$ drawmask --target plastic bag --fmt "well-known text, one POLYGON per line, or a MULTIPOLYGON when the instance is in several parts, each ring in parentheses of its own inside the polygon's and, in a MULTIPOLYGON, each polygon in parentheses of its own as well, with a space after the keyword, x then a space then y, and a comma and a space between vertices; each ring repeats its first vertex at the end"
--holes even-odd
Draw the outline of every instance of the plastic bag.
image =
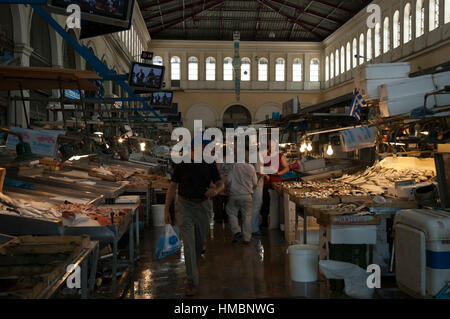
POLYGON ((345 293, 349 296, 354 298, 363 299, 371 299, 375 290, 367 287, 367 279, 371 274, 365 271, 365 270, 354 264, 349 263, 330 260, 321 260, 319 263, 320 268, 324 275, 329 279, 343 279, 345 283, 345 293))
POLYGON ((181 245, 179 238, 173 227, 169 224, 165 224, 165 230, 164 234, 159 237, 156 246, 155 256, 158 261, 176 252, 180 249, 181 245))

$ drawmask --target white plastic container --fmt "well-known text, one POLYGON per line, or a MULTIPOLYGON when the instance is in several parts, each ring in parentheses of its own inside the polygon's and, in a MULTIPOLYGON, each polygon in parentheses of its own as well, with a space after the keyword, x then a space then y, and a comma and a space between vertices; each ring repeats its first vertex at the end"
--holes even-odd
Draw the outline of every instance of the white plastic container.
POLYGON ((450 213, 438 210, 428 210, 412 209, 397 212, 394 223, 395 235, 395 249, 396 277, 399 288, 411 295, 415 297, 435 297, 443 288, 446 282, 450 281, 450 213))
MULTIPOLYGON (((419 77, 408 78, 393 82, 384 84, 379 86, 380 96, 380 100, 386 100, 393 99, 421 94, 423 96, 427 93, 436 90, 431 75, 427 75, 419 77)), ((423 99, 422 102, 423 105, 423 99)))
POLYGON ((377 238, 377 225, 332 225, 327 227, 328 240, 332 244, 368 244, 375 245, 377 238))
POLYGON ((164 215, 165 205, 152 205, 152 216, 153 226, 156 227, 161 227, 165 226, 164 215))
POLYGON ((290 267, 291 279, 296 282, 313 282, 318 280, 319 247, 312 245, 293 245, 289 247, 287 252, 289 256, 290 263, 290 267))

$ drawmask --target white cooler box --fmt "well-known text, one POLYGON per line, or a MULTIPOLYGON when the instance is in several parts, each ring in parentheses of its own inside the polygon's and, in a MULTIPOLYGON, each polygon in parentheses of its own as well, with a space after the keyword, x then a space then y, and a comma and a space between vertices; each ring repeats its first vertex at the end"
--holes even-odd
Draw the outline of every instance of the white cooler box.
POLYGON ((444 287, 450 280, 450 213, 437 210, 427 210, 414 209, 397 212, 394 223, 395 235, 395 247, 396 277, 399 288, 411 295, 417 297, 435 297, 444 287))
POLYGON ((377 240, 377 225, 328 225, 327 228, 327 235, 328 241, 332 244, 366 244, 375 245, 377 240))
MULTIPOLYGON (((389 117, 409 113, 415 109, 419 107, 423 107, 424 103, 424 99, 425 93, 391 99, 379 102, 380 112, 382 117, 389 117)), ((450 105, 450 94, 440 94, 442 95, 429 96, 427 100, 427 108, 432 109, 436 106, 441 107, 450 105)))

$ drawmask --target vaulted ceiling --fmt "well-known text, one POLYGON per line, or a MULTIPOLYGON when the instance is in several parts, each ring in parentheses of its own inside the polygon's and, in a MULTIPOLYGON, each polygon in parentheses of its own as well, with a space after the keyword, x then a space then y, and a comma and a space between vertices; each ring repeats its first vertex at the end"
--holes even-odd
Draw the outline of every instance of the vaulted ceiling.
POLYGON ((371 2, 370 0, 242 0, 138 0, 143 15, 152 39, 193 40, 233 40, 233 31, 240 31, 242 41, 321 41, 331 34, 371 2))

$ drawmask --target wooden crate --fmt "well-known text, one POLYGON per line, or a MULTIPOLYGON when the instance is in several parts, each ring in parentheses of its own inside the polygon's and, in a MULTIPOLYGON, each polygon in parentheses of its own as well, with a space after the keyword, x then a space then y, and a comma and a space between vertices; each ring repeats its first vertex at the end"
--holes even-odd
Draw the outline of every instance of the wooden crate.
POLYGON ((0 193, 3 193, 3 186, 6 174, 6 169, 4 168, 0 168, 0 193))
POLYGON ((12 298, 31 299, 36 298, 53 282, 66 272, 66 267, 73 262, 76 257, 80 254, 82 250, 88 246, 90 242, 89 236, 45 236, 41 237, 31 236, 24 236, 18 237, 8 242, 0 247, 0 298, 12 298))

